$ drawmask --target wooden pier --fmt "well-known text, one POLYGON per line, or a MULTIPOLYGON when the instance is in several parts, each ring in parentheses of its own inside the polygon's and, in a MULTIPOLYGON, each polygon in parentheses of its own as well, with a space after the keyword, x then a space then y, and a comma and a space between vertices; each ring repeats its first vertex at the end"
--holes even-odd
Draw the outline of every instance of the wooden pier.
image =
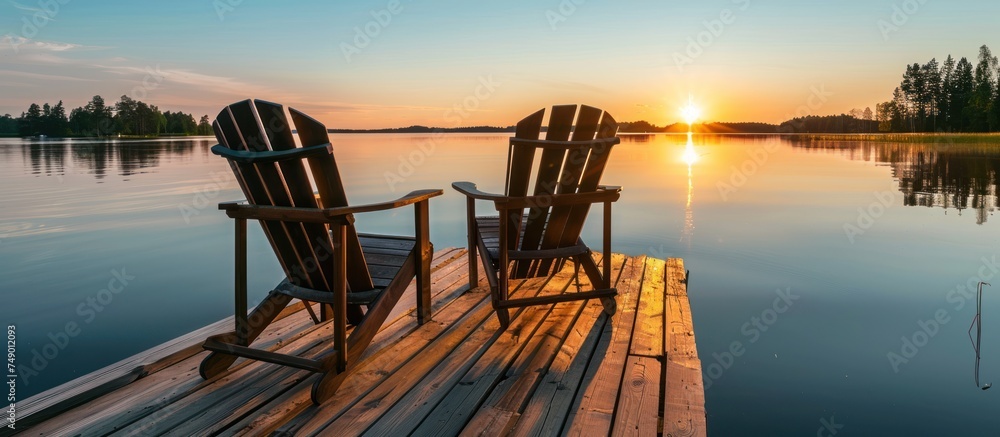
MULTIPOLYGON (((200 379, 197 366, 207 354, 200 345, 208 335, 231 329, 230 318, 19 403, 17 429, 23 435, 67 436, 200 435, 376 435, 381 436, 424 435, 594 435, 705 436, 706 420, 700 360, 697 355, 683 261, 613 255, 613 278, 619 291, 617 314, 608 318, 597 300, 528 307, 514 314, 510 327, 502 332, 491 307, 486 283, 469 290, 466 252, 462 248, 437 251, 432 265, 433 321, 418 327, 413 313, 413 285, 333 399, 317 407, 309 401, 313 373, 256 361, 240 361, 229 372, 207 381, 200 379)), ((309 355, 331 337, 329 324, 314 325, 301 304, 288 308, 256 343, 278 352, 309 355)), ((553 277, 512 282, 513 296, 533 296, 576 289, 572 265, 553 277)))

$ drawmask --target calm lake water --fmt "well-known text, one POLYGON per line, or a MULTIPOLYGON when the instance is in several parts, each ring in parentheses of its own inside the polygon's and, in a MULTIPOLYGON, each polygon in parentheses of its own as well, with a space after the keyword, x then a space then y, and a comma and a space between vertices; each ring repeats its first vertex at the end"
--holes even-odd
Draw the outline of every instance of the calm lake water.
MULTIPOLYGON (((708 421, 711 435, 813 435, 828 425, 843 435, 994 435, 997 426, 989 419, 1000 406, 1000 393, 974 387, 974 354, 967 332, 975 312, 975 301, 965 289, 982 279, 990 280, 998 268, 997 171, 1000 167, 1000 147, 987 145, 899 144, 848 142, 794 143, 782 137, 641 135, 625 137, 614 153, 603 182, 626 187, 614 211, 614 247, 617 252, 683 258, 691 272, 690 293, 699 351, 706 373, 708 421)), ((224 160, 209 153, 213 138, 124 142, 0 140, 0 323, 16 325, 19 364, 35 370, 17 389, 22 399, 232 314, 232 222, 216 209, 217 202, 243 198, 224 160)), ((451 181, 472 180, 488 191, 501 190, 506 147, 504 135, 368 135, 334 135, 336 154, 353 203, 383 200, 420 188, 443 187, 446 194, 431 201, 432 239, 437 248, 465 245, 464 200, 450 188, 451 181)), ((982 383, 1000 381, 1000 278, 984 290, 982 383)), ((256 224, 250 235, 250 301, 258 301, 281 277, 280 267, 256 224)), ((412 214, 408 210, 359 218, 361 231, 410 232, 412 214)), ((600 220, 596 215, 589 220, 585 238, 598 245, 600 220)))

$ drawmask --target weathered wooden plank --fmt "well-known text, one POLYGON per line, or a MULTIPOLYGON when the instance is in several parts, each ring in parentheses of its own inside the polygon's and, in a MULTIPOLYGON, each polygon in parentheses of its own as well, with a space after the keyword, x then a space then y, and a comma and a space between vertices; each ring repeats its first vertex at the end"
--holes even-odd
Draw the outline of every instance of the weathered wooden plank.
MULTIPOLYGON (((514 359, 520 355, 539 326, 545 326, 544 321, 535 321, 536 316, 544 319, 551 314, 551 305, 524 307, 518 321, 499 334, 499 338, 483 353, 448 392, 446 397, 432 409, 413 432, 419 435, 457 435, 508 370, 514 359)), ((515 298, 562 292, 571 285, 574 270, 566 267, 543 284, 537 279, 528 280, 513 294, 515 298), (542 288, 537 293, 535 287, 542 288)), ((492 319, 488 325, 494 324, 492 319)))
MULTIPOLYGON (((202 352, 201 344, 208 336, 232 330, 234 317, 230 317, 140 353, 44 392, 23 401, 24 416, 19 419, 18 424, 24 428, 28 428, 51 419, 58 418, 57 422, 62 422, 63 416, 75 417, 69 412, 78 410, 85 411, 94 400, 113 392, 133 381, 144 379, 162 370, 170 367, 202 352)), ((290 306, 278 316, 278 320, 288 317, 304 307, 300 302, 290 306)), ((83 413, 82 418, 93 418, 93 413, 83 413)))
MULTIPOLYGON (((275 387, 284 388, 289 378, 300 379, 310 376, 308 372, 284 366, 280 366, 258 361, 250 361, 245 367, 229 372, 198 386, 195 392, 159 409, 152 414, 111 435, 130 436, 147 434, 152 430, 163 432, 191 424, 207 427, 214 427, 216 419, 223 418, 227 411, 234 411, 239 408, 253 408, 257 403, 260 395, 270 393, 275 387)), ((295 340, 284 344, 277 352, 307 357, 313 357, 324 350, 332 333, 333 327, 331 323, 323 323, 317 328, 295 340)), ((182 433, 179 435, 194 435, 182 433)))
MULTIPOLYGON (((447 366, 462 366, 475 360, 467 358, 479 350, 487 348, 486 342, 495 336, 497 320, 490 316, 489 300, 483 300, 458 323, 458 330, 464 334, 464 338, 442 336, 400 370, 400 374, 412 374, 405 377, 394 375, 375 388, 365 398, 333 423, 313 424, 312 432, 319 431, 317 427, 351 431, 359 434, 370 425, 378 427, 378 423, 372 424, 374 418, 381 417, 382 423, 391 422, 397 415, 392 411, 399 411, 397 400, 420 395, 420 391, 414 389, 416 383, 421 388, 440 388, 443 384, 436 382, 428 382, 440 377, 455 378, 461 375, 447 366)), ((483 288, 469 293, 482 294, 483 299, 487 296, 483 288)), ((368 430, 376 435, 385 434, 375 430, 368 430)), ((404 417, 403 422, 412 420, 404 417)))
POLYGON ((283 434, 310 435, 319 432, 359 403, 372 407, 382 403, 382 397, 375 393, 379 390, 393 389, 405 391, 405 386, 398 384, 397 379, 418 377, 427 373, 420 370, 418 366, 428 366, 438 362, 433 358, 454 348, 453 344, 463 344, 466 337, 489 317, 490 311, 485 290, 478 289, 466 293, 435 316, 450 323, 431 323, 420 326, 384 352, 378 354, 376 359, 358 373, 365 375, 373 375, 378 377, 367 377, 367 384, 363 381, 353 388, 349 384, 358 377, 349 378, 339 391, 341 395, 317 408, 308 409, 278 430, 283 434), (406 356, 413 357, 408 361, 400 358, 406 356), (373 406, 371 400, 376 399, 373 406))
MULTIPOLYGON (((295 339, 295 335, 290 335, 286 332, 271 331, 267 331, 258 341, 262 346, 266 347, 268 343, 269 337, 277 336, 277 343, 281 343, 282 341, 287 342, 295 339)), ((439 257, 438 259, 440 264, 441 260, 440 256, 443 253, 453 253, 457 252, 460 254, 463 252, 452 249, 450 249, 443 252, 438 253, 439 257)), ((169 402, 170 398, 168 398, 158 401, 158 404, 162 405, 169 402)), ((309 320, 305 317, 304 312, 300 314, 302 320, 309 320)), ((446 262, 455 258, 447 258, 446 262)), ((198 366, 195 363, 195 368, 198 366)), ((299 305, 300 309, 301 305, 299 305)))
MULTIPOLYGON (((576 434, 653 435, 662 429, 662 435, 706 435, 704 397, 682 262, 613 256, 613 276, 619 289, 619 313, 609 318, 595 300, 526 308, 504 334, 497 334, 498 321, 492 317, 485 287, 467 292, 468 268, 465 250, 447 249, 435 254, 432 270, 434 323, 417 326, 413 313, 414 301, 412 283, 382 329, 333 399, 321 406, 312 406, 308 394, 313 379, 308 372, 241 359, 229 372, 206 382, 197 377, 197 366, 204 354, 198 347, 167 360, 149 363, 150 372, 130 384, 25 431, 27 435, 131 435, 138 434, 199 435, 262 435, 276 431, 306 435, 479 434, 539 435, 576 434), (665 364, 656 357, 656 319, 662 320, 660 342, 665 351, 665 364), (665 307, 658 316, 660 301, 665 307)), ((322 352, 329 337, 330 324, 314 326, 303 310, 270 326, 257 341, 283 352, 298 352, 311 356, 322 352)), ((538 279, 522 282, 514 295, 547 293, 538 279)), ((561 287, 573 287, 571 265, 550 281, 566 282, 561 287)), ((192 335, 191 344, 199 346, 206 334, 192 335)), ((231 319, 217 327, 226 331, 231 319)))
POLYGON ((549 368, 568 333, 579 317, 584 307, 584 301, 574 301, 554 306, 539 329, 532 335, 524 349, 518 356, 502 380, 493 389, 483 405, 472 417, 460 435, 480 435, 484 436, 505 435, 515 423, 515 418, 521 411, 549 368))
MULTIPOLYGON (((499 325, 498 319, 491 317, 486 322, 450 355, 447 361, 436 364, 420 384, 412 389, 379 418, 367 431, 370 435, 393 435, 409 433, 447 397, 453 396, 451 391, 488 350, 490 343, 496 341, 501 334, 497 332, 499 325)), ((546 279, 540 278, 529 281, 514 281, 521 287, 515 292, 537 294, 545 285, 546 279)), ((515 325, 519 327, 526 326, 527 321, 519 318, 515 325)), ((514 314, 521 314, 522 309, 517 309, 514 314)), ((526 319, 530 316, 520 316, 526 319)))
POLYGON ((348 435, 358 435, 376 418, 420 381, 436 363, 441 362, 456 348, 466 345, 483 346, 477 342, 468 340, 470 335, 480 329, 482 323, 490 318, 490 307, 485 293, 475 292, 464 295, 463 300, 474 299, 475 306, 467 307, 472 301, 464 302, 465 311, 454 311, 452 323, 442 334, 423 327, 395 347, 410 355, 411 359, 398 368, 398 360, 394 360, 393 372, 383 374, 379 381, 367 386, 358 399, 344 405, 338 405, 334 408, 324 405, 322 410, 306 416, 307 421, 291 427, 283 427, 281 431, 304 435, 320 435, 324 429, 335 429, 348 435), (418 351, 412 351, 413 340, 420 342, 418 351), (420 338, 425 332, 428 338, 420 338))
MULTIPOLYGON (((34 435, 103 435, 124 427, 154 413, 161 408, 196 391, 207 383, 201 379, 197 371, 199 363, 208 353, 203 351, 169 367, 148 375, 127 386, 38 425, 28 430, 34 435)), ((274 350, 281 344, 295 338, 312 327, 307 316, 303 313, 284 318, 272 325, 272 330, 267 332, 259 339, 261 349, 274 350)), ((231 370, 235 370, 244 367, 249 362, 237 362, 231 370)))
MULTIPOLYGON (((359 362, 359 368, 349 373, 347 381, 337 392, 337 399, 351 398, 352 389, 359 387, 370 387, 373 383, 361 375, 382 378, 396 370, 390 366, 374 368, 368 365, 380 355, 387 363, 398 363, 405 355, 405 351, 398 349, 388 350, 383 346, 396 342, 417 328, 416 317, 412 314, 415 306, 416 284, 411 281, 396 307, 386 320, 388 320, 373 341, 372 346, 366 349, 359 362)), ((259 406, 250 415, 234 409, 227 417, 216 420, 223 425, 201 430, 241 435, 260 435, 269 433, 285 423, 289 419, 312 405, 310 397, 311 384, 306 378, 304 383, 297 383, 269 400, 247 403, 259 406)), ((461 306, 457 300, 467 287, 467 278, 462 275, 467 270, 464 264, 465 249, 448 248, 436 251, 431 263, 432 290, 435 294, 432 307, 435 311, 454 305, 461 306)), ((435 314, 438 324, 432 325, 442 330, 453 321, 446 313, 435 314)), ((407 338, 406 346, 416 349, 420 342, 411 336, 407 338)), ((469 295, 470 299, 482 300, 483 296, 469 295)), ((175 430, 185 430, 181 427, 175 430)))
MULTIPOLYGON (((544 324, 530 339, 524 350, 517 358, 505 376, 492 391, 481 408, 474 414, 461 435, 503 435, 508 433, 545 376, 573 327, 587 308, 583 301, 556 304, 544 324)), ((590 279, 585 276, 580 281, 580 286, 584 289, 591 287, 590 279)))
MULTIPOLYGON (((556 357, 538 388, 529 400, 523 411, 517 418, 517 422, 511 432, 512 436, 549 436, 556 435, 569 415, 572 403, 605 325, 610 318, 603 312, 603 307, 598 300, 589 300, 583 313, 567 336, 556 357)), ((612 278, 618 278, 626 259, 623 255, 615 254, 612 260, 612 278)))
MULTIPOLYGON (((228 428, 235 422, 248 415, 256 414, 257 410, 270 401, 298 385, 310 386, 316 375, 284 366, 271 366, 271 369, 261 369, 269 374, 252 384, 248 384, 235 393, 223 398, 223 402, 206 398, 200 403, 193 404, 187 409, 197 414, 185 418, 169 430, 169 434, 181 436, 214 435, 228 428)), ((328 347, 328 342, 317 342, 315 347, 304 353, 310 355, 316 355, 328 347)), ((147 435, 148 433, 144 431, 128 435, 147 435)), ((332 326, 327 334, 332 336, 332 326)))
MULTIPOLYGON (((413 313, 415 306, 397 305, 389 323, 377 334, 372 344, 361 357, 357 367, 338 390, 336 397, 323 404, 322 412, 341 411, 352 405, 380 381, 386 378, 440 334, 471 308, 486 298, 484 293, 467 293, 467 270, 464 262, 465 250, 458 250, 434 259, 448 262, 442 265, 432 265, 432 288, 436 293, 432 301, 435 323, 419 327, 413 313), (428 332, 415 332, 419 328, 428 332)), ((321 410, 312 406, 309 385, 299 385, 260 409, 254 416, 245 418, 231 426, 229 431, 238 435, 252 435, 267 434, 284 425, 304 411, 311 408, 310 413, 298 418, 303 423, 321 410)), ((401 302, 412 302, 415 287, 412 283, 407 291, 411 298, 402 297, 401 302)))
POLYGON ((567 337, 538 387, 529 400, 521 413, 516 417, 516 421, 510 433, 511 436, 551 436, 557 434, 570 412, 574 394, 578 388, 604 326, 608 319, 599 301, 593 300, 588 302, 582 314, 567 337))
POLYGON ((659 433, 660 410, 660 384, 662 373, 660 359, 642 356, 629 356, 625 368, 625 374, 621 386, 612 432, 613 436, 655 436, 659 433))
POLYGON ((630 354, 659 358, 664 357, 664 325, 665 291, 664 277, 665 265, 664 261, 653 258, 645 258, 645 268, 630 350, 630 354))
MULTIPOLYGON (((324 410, 331 408, 331 404, 342 403, 349 400, 355 402, 360 396, 356 388, 364 389, 376 385, 372 378, 382 379, 397 370, 400 362, 423 347, 419 337, 413 330, 419 327, 413 314, 414 307, 415 283, 411 282, 402 297, 400 302, 387 319, 391 321, 385 324, 361 358, 356 369, 348 373, 345 383, 338 391, 335 399, 323 405, 324 410), (383 365, 369 365, 377 359, 381 360, 383 365), (384 346, 397 342, 396 348, 389 349, 384 346)), ((309 379, 283 381, 272 386, 290 386, 286 391, 271 389, 270 393, 281 393, 277 396, 269 399, 263 394, 258 396, 263 402, 252 400, 247 404, 259 406, 250 414, 243 408, 238 407, 225 417, 215 418, 214 422, 222 425, 201 428, 181 426, 170 432, 184 434, 198 434, 213 433, 258 435, 270 432, 298 413, 311 407, 309 379)), ((460 249, 446 249, 435 253, 431 267, 434 311, 445 309, 434 316, 437 323, 426 325, 430 330, 440 332, 453 323, 470 306, 461 304, 462 298, 471 302, 481 302, 485 297, 484 293, 462 295, 467 289, 467 268, 464 264, 465 251, 460 249), (458 307, 461 311, 455 311, 453 307, 458 307)), ((197 422, 207 422, 203 418, 197 422)))
POLYGON ((666 261, 666 287, 667 294, 666 339, 667 353, 663 423, 663 433, 678 436, 705 436, 707 432, 707 424, 701 364, 697 354, 683 260, 676 258, 671 258, 666 261))
POLYGON ((606 325, 594 357, 585 375, 584 390, 577 393, 574 409, 563 430, 564 435, 583 435, 604 434, 610 432, 619 387, 621 383, 635 316, 636 307, 644 268, 644 259, 631 257, 622 272, 617 285, 618 292, 618 310, 611 323, 606 325))

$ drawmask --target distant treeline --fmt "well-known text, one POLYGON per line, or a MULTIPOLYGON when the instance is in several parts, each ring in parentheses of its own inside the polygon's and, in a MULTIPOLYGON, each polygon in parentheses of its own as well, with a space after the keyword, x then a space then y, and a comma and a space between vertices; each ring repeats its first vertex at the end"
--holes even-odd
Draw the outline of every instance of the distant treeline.
POLYGON ((772 124, 752 122, 721 122, 701 123, 690 125, 678 123, 660 127, 643 120, 634 122, 625 122, 619 123, 619 132, 624 133, 685 133, 689 131, 697 133, 776 133, 778 126, 772 124))
POLYGON ((68 115, 62 101, 54 105, 32 103, 26 112, 15 118, 8 114, 0 117, 0 134, 17 134, 23 136, 37 136, 44 135, 53 137, 74 136, 92 136, 97 137, 123 135, 128 136, 156 136, 162 134, 189 135, 212 135, 212 130, 208 115, 203 115, 197 123, 193 115, 180 112, 161 112, 157 106, 147 104, 124 95, 112 106, 108 106, 99 94, 84 106, 73 109, 68 115))
POLYGON ((891 100, 877 105, 876 116, 880 132, 1000 132, 1000 88, 998 82, 998 59, 985 44, 980 48, 976 67, 965 57, 956 61, 950 54, 941 65, 934 58, 922 65, 917 63, 907 66, 900 86, 895 89, 891 100))
MULTIPOLYGON (((1000 132, 1000 69, 997 57, 984 45, 980 48, 976 67, 965 57, 956 61, 950 54, 941 65, 934 58, 922 65, 915 63, 906 67, 900 86, 895 89, 892 100, 877 104, 875 112, 869 108, 851 110, 848 114, 798 117, 776 125, 757 123, 707 123, 691 125, 691 131, 714 133, 803 133, 864 134, 882 132, 908 133, 941 132, 1000 132)), ((661 127, 642 121, 621 123, 620 131, 628 133, 687 132, 687 124, 677 124, 661 127)))
MULTIPOLYGON (((707 133, 848 133, 863 134, 881 132, 1000 132, 1000 70, 998 59, 984 44, 980 49, 976 66, 964 57, 956 61, 950 54, 941 65, 934 58, 924 64, 915 63, 906 67, 901 84, 895 89, 891 100, 877 104, 875 112, 869 108, 851 110, 848 114, 798 117, 776 125, 761 123, 703 123, 690 126, 692 132, 707 133)), ((91 136, 125 135, 136 136, 153 136, 161 134, 212 135, 212 128, 207 114, 196 123, 193 115, 180 112, 161 112, 157 107, 123 96, 112 106, 106 106, 103 98, 95 96, 86 106, 73 109, 68 116, 61 100, 54 106, 47 103, 41 106, 34 103, 16 119, 8 114, 0 117, 0 134, 64 136, 68 135, 91 136)), ((330 133, 352 133, 514 132, 514 127, 480 126, 454 128, 439 128, 423 126, 410 126, 401 128, 369 129, 330 129, 330 133)), ((620 133, 688 132, 689 125, 679 123, 661 127, 642 121, 620 123, 620 133)))
POLYGON ((398 128, 364 129, 328 129, 328 133, 436 133, 440 132, 451 133, 481 133, 504 132, 515 132, 515 126, 502 127, 496 126, 476 126, 468 127, 446 128, 430 127, 418 125, 408 127, 398 128))
POLYGON ((619 131, 623 133, 683 133, 687 132, 724 134, 729 133, 754 133, 765 134, 788 133, 831 133, 835 134, 852 133, 871 133, 878 132, 878 122, 849 114, 823 116, 809 116, 796 118, 784 122, 779 125, 753 122, 744 122, 730 123, 722 122, 700 123, 689 125, 681 123, 677 123, 662 127, 654 125, 644 121, 621 123, 619 131))

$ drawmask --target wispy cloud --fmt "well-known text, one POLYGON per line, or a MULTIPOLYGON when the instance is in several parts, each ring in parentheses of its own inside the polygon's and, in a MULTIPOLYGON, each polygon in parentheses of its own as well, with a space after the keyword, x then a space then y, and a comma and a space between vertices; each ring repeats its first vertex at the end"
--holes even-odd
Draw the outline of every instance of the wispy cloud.
POLYGON ((51 42, 37 41, 32 41, 32 47, 37 49, 50 51, 61 52, 80 48, 81 46, 76 44, 66 43, 51 42))
POLYGON ((25 5, 21 4, 12 0, 7 0, 11 5, 16 8, 24 11, 34 13, 38 13, 46 19, 52 20, 53 18, 49 15, 48 11, 36 7, 32 7, 25 5))
POLYGON ((246 82, 233 77, 205 74, 182 68, 162 68, 159 64, 152 66, 138 67, 134 65, 119 65, 93 64, 93 68, 100 69, 107 73, 123 76, 133 76, 142 77, 150 74, 164 77, 165 81, 218 93, 233 95, 260 95, 273 92, 270 88, 246 82))
POLYGON ((96 80, 83 78, 59 75, 52 75, 30 72, 7 70, 0 70, 0 75, 5 76, 10 76, 23 77, 31 79, 46 80, 69 81, 77 81, 96 82, 96 80))
MULTIPOLYGON (((198 106, 196 97, 207 101, 254 96, 272 96, 288 102, 289 93, 276 86, 258 83, 234 76, 216 75, 178 66, 165 66, 158 63, 144 64, 142 60, 127 58, 115 53, 104 55, 83 52, 114 47, 98 47, 68 42, 41 41, 8 34, 0 36, 0 55, 4 56, 0 77, 5 77, 43 87, 50 86, 56 81, 67 82, 96 82, 105 87, 114 86, 127 93, 131 90, 141 89, 147 94, 159 93, 152 100, 164 102, 191 100, 190 106, 198 106), (7 56, 12 50, 17 56, 7 56)), ((296 96, 295 101, 307 100, 309 96, 296 96)), ((11 88, 5 85, 5 91, 11 88)), ((371 111, 378 111, 374 106, 371 111)))
POLYGON ((92 46, 63 42, 34 40, 16 35, 6 34, 0 38, 0 51, 9 49, 20 51, 27 50, 31 51, 52 52, 61 52, 87 50, 99 50, 106 49, 109 47, 92 46))

